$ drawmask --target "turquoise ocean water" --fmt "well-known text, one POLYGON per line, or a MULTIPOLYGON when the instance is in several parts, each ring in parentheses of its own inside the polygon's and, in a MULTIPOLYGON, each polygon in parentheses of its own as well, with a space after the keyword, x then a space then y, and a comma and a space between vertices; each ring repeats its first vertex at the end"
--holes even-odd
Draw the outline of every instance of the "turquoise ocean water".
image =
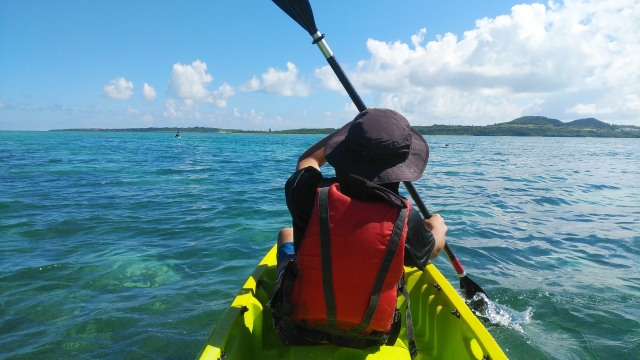
MULTIPOLYGON (((184 134, 179 140, 169 133, 0 132, 0 359, 192 359, 197 355, 211 330, 252 269, 272 245, 280 228, 291 223, 283 197, 283 184, 294 169, 297 156, 321 136, 299 135, 184 134)), ((430 136, 431 158, 424 177, 415 184, 430 210, 443 215, 449 227, 448 240, 471 276, 498 305, 487 327, 511 359, 640 359, 640 139, 473 137, 430 136)), ((456 276, 443 254, 435 263, 457 288, 456 276)))

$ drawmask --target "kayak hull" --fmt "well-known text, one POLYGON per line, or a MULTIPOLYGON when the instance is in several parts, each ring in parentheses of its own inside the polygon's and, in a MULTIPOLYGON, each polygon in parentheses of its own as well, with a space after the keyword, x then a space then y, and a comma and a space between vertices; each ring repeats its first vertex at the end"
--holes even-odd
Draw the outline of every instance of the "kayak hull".
MULTIPOLYGON (((285 346, 279 341, 272 327, 271 311, 266 304, 273 293, 276 268, 276 250, 275 245, 255 269, 232 303, 219 320, 217 325, 209 337, 200 356, 200 360, 237 359, 302 359, 306 360, 327 359, 345 360, 410 359, 404 325, 395 346, 374 346, 361 350, 329 345, 307 346, 285 346)), ((417 345, 419 349, 417 359, 506 359, 506 356, 486 329, 466 305, 457 292, 442 275, 433 264, 429 264, 424 272, 413 268, 405 268, 405 278, 409 291, 411 308, 417 345)), ((404 298, 400 296, 398 300, 398 307, 403 310, 406 306, 404 298)))

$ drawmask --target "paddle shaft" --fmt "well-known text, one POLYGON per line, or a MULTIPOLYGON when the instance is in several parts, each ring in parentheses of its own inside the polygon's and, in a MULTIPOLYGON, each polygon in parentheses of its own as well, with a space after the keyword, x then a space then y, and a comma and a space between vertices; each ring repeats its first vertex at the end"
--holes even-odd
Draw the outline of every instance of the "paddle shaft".
MULTIPOLYGON (((316 45, 317 45, 352 100, 359 112, 366 110, 367 108, 363 101, 337 61, 334 55, 320 32, 317 32, 312 36, 316 45)), ((411 197, 421 212, 425 219, 432 217, 426 206, 420 197, 417 191, 411 182, 405 181, 404 184, 411 197)), ((444 250, 459 277, 465 277, 466 275, 464 268, 447 243, 445 242, 444 250)))
POLYGON ((313 42, 317 45, 338 78, 359 112, 366 110, 367 108, 359 95, 341 67, 325 40, 323 35, 319 32, 317 32, 312 36, 314 40, 313 42))

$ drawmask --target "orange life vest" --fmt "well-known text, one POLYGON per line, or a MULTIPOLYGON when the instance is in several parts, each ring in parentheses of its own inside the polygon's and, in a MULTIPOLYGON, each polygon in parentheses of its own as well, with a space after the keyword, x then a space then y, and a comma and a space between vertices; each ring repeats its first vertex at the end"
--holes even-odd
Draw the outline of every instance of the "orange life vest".
POLYGON ((315 205, 301 245, 297 253, 297 275, 292 289, 290 301, 293 306, 291 318, 294 322, 308 328, 320 330, 341 336, 352 334, 358 335, 377 334, 383 335, 389 332, 396 308, 399 282, 403 275, 404 249, 407 232, 407 220, 411 204, 405 200, 406 208, 400 209, 385 202, 367 202, 354 199, 342 194, 338 183, 320 186, 316 195, 315 205))

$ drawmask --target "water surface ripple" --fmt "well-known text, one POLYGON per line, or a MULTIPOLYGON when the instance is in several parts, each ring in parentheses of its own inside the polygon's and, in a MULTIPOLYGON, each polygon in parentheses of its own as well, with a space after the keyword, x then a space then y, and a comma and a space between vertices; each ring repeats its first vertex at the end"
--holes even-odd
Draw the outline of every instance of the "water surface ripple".
MULTIPOLYGON (((0 358, 192 359, 198 353, 212 328, 257 262, 272 245, 279 229, 291 223, 283 198, 283 186, 301 152, 321 137, 306 135, 185 134, 178 140, 171 134, 140 133, 0 132, 0 343, 0 358)), ((516 326, 486 326, 512 359, 640 359, 640 141, 636 139, 601 139, 427 136, 432 152, 426 175, 415 184, 430 210, 444 215, 450 230, 448 239, 470 275, 500 307, 528 318, 516 326)), ((443 256, 434 262, 455 286, 457 278, 443 256)))

